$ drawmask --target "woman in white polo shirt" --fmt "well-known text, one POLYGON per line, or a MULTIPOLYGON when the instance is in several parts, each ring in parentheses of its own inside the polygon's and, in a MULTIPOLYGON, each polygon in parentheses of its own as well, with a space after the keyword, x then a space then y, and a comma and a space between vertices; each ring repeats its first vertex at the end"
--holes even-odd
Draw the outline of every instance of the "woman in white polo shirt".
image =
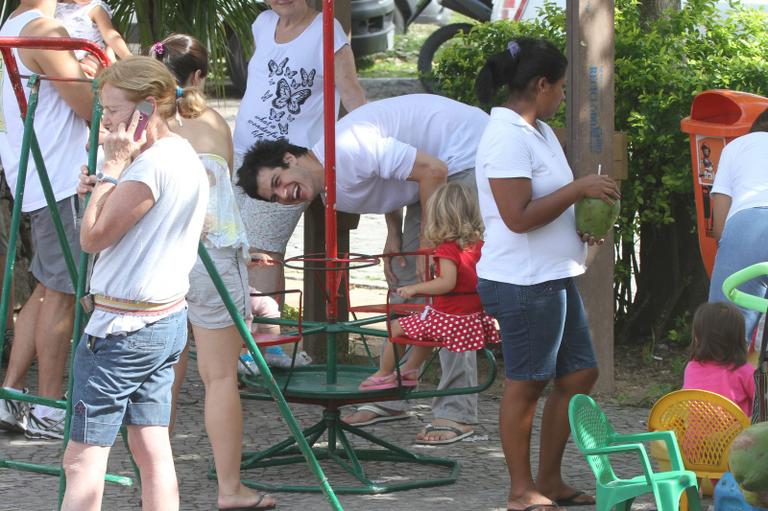
POLYGON ((593 175, 576 180, 552 129, 542 119, 553 117, 564 97, 563 88, 567 61, 560 51, 547 40, 522 38, 511 41, 506 51, 490 56, 477 78, 476 91, 481 101, 488 104, 502 85, 507 85, 508 95, 503 104, 491 110, 491 118, 477 150, 476 177, 482 217, 486 228, 486 238, 477 270, 479 278, 478 291, 486 311, 499 321, 503 345, 506 384, 500 411, 500 434, 511 481, 506 507, 513 510, 552 509, 562 505, 593 505, 595 500, 565 483, 561 475, 562 456, 569 432, 567 409, 571 395, 589 392, 597 378, 596 362, 583 306, 572 278, 585 272, 586 241, 595 241, 586 234, 582 237, 575 228, 574 203, 582 197, 594 197, 612 201, 620 196, 616 183, 608 177, 593 175), (555 382, 542 416, 541 442, 538 474, 534 480, 530 465, 530 433, 538 399, 549 381, 555 382))

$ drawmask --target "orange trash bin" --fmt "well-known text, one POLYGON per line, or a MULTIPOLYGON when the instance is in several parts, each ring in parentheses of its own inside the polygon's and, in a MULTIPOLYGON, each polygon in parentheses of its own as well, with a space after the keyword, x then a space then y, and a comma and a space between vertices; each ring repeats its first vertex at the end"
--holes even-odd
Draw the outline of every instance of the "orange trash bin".
POLYGON ((698 236, 701 253, 707 275, 711 275, 717 249, 717 244, 712 231, 712 212, 710 194, 722 150, 733 139, 748 133, 754 121, 768 106, 768 98, 748 93, 721 89, 704 91, 694 98, 691 108, 691 115, 681 120, 681 130, 690 135, 690 143, 693 183, 697 217, 698 236))

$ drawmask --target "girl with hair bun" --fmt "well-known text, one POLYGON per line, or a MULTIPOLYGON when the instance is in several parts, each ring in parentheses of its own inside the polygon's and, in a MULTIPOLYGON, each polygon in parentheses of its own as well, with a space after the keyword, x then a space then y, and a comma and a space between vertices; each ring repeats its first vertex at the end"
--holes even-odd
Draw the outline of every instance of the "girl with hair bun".
POLYGON ((506 384, 500 407, 500 434, 511 482, 506 505, 507 510, 555 509, 559 506, 594 505, 595 499, 568 485, 561 476, 562 458, 569 431, 567 411, 571 395, 589 393, 598 376, 596 362, 582 301, 572 278, 585 272, 587 245, 602 242, 576 230, 574 204, 583 197, 601 198, 609 203, 619 198, 618 185, 608 176, 592 175, 575 179, 553 130, 544 122, 555 114, 563 99, 567 60, 551 42, 542 39, 522 38, 511 40, 504 51, 490 56, 476 79, 475 91, 483 103, 490 103, 503 85, 508 91, 501 105, 491 109, 491 118, 477 150, 476 176, 480 207, 486 234, 477 268, 478 292, 486 312, 499 321, 505 368, 506 384), (530 436, 538 398, 551 379, 554 387, 543 409, 538 471, 534 480, 530 462, 530 436))
MULTIPOLYGON (((205 167, 210 188, 209 199, 202 235, 202 240, 242 317, 252 318, 246 264, 248 253, 248 242, 232 188, 230 172, 233 158, 233 147, 230 129, 224 118, 206 104, 203 89, 209 66, 207 49, 196 39, 188 35, 174 34, 153 45, 148 52, 150 56, 162 62, 176 78, 176 101, 179 115, 170 121, 171 130, 189 141, 205 167)), ((218 483, 218 509, 273 509, 276 503, 272 497, 246 487, 239 481, 242 443, 242 411, 238 387, 237 366, 243 340, 201 260, 198 258, 190 274, 190 289, 188 294, 189 316, 196 344, 198 368, 205 387, 205 426, 212 448, 218 483)), ((179 364, 174 390, 176 396, 184 377, 185 364, 179 364)))

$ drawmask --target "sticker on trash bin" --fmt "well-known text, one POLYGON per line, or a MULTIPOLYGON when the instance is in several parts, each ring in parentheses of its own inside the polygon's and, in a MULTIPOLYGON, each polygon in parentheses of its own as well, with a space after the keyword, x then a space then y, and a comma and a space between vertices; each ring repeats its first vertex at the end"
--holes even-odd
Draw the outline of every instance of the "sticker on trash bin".
POLYGON ((712 187, 721 153, 725 145, 725 138, 705 137, 700 135, 696 137, 697 143, 698 182, 702 186, 712 187))

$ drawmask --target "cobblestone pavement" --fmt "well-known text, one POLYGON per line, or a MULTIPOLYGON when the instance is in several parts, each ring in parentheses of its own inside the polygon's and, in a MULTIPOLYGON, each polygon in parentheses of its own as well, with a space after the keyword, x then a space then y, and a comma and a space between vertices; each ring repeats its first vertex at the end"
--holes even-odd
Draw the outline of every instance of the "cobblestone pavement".
MULTIPOLYGON (((387 440, 420 454, 449 457, 461 461, 459 480, 454 485, 371 496, 343 495, 339 497, 345 510, 356 511, 412 510, 425 511, 452 509, 486 511, 503 509, 508 481, 497 428, 498 396, 485 394, 480 396, 480 424, 475 427, 475 435, 466 441, 444 447, 424 447, 413 445, 413 437, 430 418, 425 403, 412 403, 411 419, 365 428, 387 440)), ((216 484, 206 476, 211 461, 211 450, 203 428, 203 388, 195 367, 192 363, 180 402, 177 427, 172 439, 182 498, 181 510, 215 510, 216 484)), ((0 511, 55 509, 58 478, 0 468, 0 511)), ((247 400, 244 404, 245 418, 245 450, 262 449, 286 437, 288 431, 274 403, 247 400)), ((31 441, 19 435, 0 434, 0 457, 39 463, 59 463, 61 442, 31 441)), ((565 452, 564 471, 568 481, 576 487, 588 491, 594 491, 594 479, 584 460, 570 442, 565 452)), ((270 482, 314 483, 314 478, 305 464, 272 468, 243 476, 270 482)), ((618 431, 641 431, 645 429, 646 409, 605 405, 605 409, 618 431)), ((107 484, 103 510, 140 510, 137 490, 107 484)), ((442 468, 412 469, 407 466, 394 467, 376 463, 367 465, 375 479, 405 480, 416 475, 429 474, 435 476, 446 473, 442 468)), ((321 510, 330 508, 320 494, 278 494, 280 510, 321 510)), ((110 472, 131 476, 131 465, 124 447, 119 441, 110 456, 110 472)), ((291 405, 296 417, 305 427, 320 418, 320 408, 308 405, 291 405)), ((328 463, 323 463, 332 484, 350 482, 345 474, 328 463)), ((538 453, 538 423, 533 440, 533 457, 538 453)), ((640 469, 630 461, 621 464, 629 471, 640 469)))
MULTIPOLYGON (((498 395, 487 393, 480 396, 480 423, 475 428, 475 435, 460 443, 439 447, 426 447, 413 444, 414 436, 430 418, 426 403, 412 403, 411 419, 365 428, 393 443, 420 454, 447 457, 461 461, 459 480, 453 485, 379 495, 340 495, 339 500, 347 511, 413 510, 417 511, 448 510, 486 511, 504 509, 508 481, 497 428, 498 395)), ((182 499, 181 510, 215 510, 216 484, 206 476, 211 460, 211 451, 203 426, 203 388, 195 367, 191 364, 180 401, 177 426, 172 439, 182 499)), ((55 509, 58 484, 57 478, 0 468, 0 511, 55 509)), ((263 449, 285 438, 289 432, 272 402, 246 401, 244 405, 246 451, 263 449)), ((39 463, 59 464, 61 453, 61 442, 26 440, 23 436, 0 433, 0 458, 39 463)), ((594 479, 588 467, 570 442, 565 453, 564 472, 569 483, 588 492, 594 491, 594 479)), ((289 467, 274 468, 243 476, 268 482, 314 483, 313 476, 303 463, 289 467)), ((393 467, 377 463, 365 464, 375 480, 406 480, 415 476, 438 476, 446 471, 436 468, 393 467)), ((607 405, 605 409, 618 431, 644 431, 648 410, 607 405)), ((369 99, 421 91, 415 80, 363 80, 369 99)), ((107 484, 103 508, 109 511, 140 510, 137 490, 107 484)), ((321 494, 277 494, 280 510, 312 511, 330 509, 321 494)), ((129 458, 123 445, 119 441, 111 453, 109 469, 114 473, 132 475, 129 458)), ((321 409, 308 405, 291 405, 295 415, 304 427, 312 424, 320 417, 321 409)), ((349 477, 341 470, 323 463, 332 484, 349 483, 349 477)), ((233 123, 238 102, 232 100, 214 105, 233 123)), ((629 473, 639 473, 639 467, 628 458, 619 464, 629 473)), ((532 447, 533 458, 537 456, 539 427, 536 423, 532 447)), ((649 508, 653 505, 646 498, 634 507, 649 508)), ((592 511, 593 507, 583 507, 584 511, 592 511)))

